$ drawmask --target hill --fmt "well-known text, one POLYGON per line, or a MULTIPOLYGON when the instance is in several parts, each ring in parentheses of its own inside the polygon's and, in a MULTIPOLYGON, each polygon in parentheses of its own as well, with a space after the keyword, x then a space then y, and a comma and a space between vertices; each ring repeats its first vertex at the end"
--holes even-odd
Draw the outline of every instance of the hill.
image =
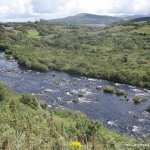
POLYGON ((150 17, 139 17, 141 18, 136 18, 129 21, 130 22, 137 22, 146 21, 150 21, 150 17))
POLYGON ((61 23, 71 24, 84 25, 94 24, 107 25, 117 22, 121 22, 125 20, 117 17, 107 16, 105 16, 97 15, 85 13, 82 13, 74 16, 71 16, 64 18, 50 20, 50 22, 61 23))

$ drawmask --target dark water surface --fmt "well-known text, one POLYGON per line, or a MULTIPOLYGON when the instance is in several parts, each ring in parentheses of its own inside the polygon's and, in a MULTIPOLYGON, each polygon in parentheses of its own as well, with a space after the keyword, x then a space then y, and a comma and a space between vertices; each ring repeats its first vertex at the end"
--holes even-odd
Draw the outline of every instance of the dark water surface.
POLYGON ((105 125, 122 133, 143 137, 146 137, 149 132, 150 134, 150 114, 147 112, 145 110, 150 103, 150 90, 142 89, 128 85, 120 84, 111 82, 104 80, 100 80, 70 75, 64 72, 50 71, 46 73, 41 73, 34 71, 26 70, 19 68, 16 62, 10 61, 5 59, 4 53, 0 53, 0 80, 5 82, 15 91, 20 93, 29 92, 41 98, 46 101, 49 107, 60 108, 64 109, 69 108, 75 110, 79 110, 87 114, 90 118, 97 119, 101 119, 105 125), (125 97, 122 97, 111 94, 107 94, 100 90, 95 89, 98 86, 106 86, 109 85, 126 91, 128 94, 128 102, 125 97), (136 95, 143 95, 148 98, 148 101, 142 103, 137 105, 133 103, 132 98, 136 95))

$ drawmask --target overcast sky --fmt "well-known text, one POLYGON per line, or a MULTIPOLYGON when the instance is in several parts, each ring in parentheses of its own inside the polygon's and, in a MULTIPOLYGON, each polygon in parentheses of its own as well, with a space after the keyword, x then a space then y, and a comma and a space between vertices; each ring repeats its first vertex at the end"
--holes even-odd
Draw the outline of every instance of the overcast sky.
POLYGON ((49 19, 58 18, 64 17, 77 14, 80 13, 89 13, 101 15, 117 15, 146 14, 150 14, 150 0, 0 0, 0 21, 25 21, 32 20, 30 21, 38 20, 41 18, 45 19, 49 19))

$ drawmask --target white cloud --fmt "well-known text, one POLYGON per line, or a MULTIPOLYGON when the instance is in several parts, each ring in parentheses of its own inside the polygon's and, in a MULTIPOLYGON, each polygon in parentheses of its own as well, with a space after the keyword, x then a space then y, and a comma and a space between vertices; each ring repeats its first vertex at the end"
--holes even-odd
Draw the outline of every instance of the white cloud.
POLYGON ((70 15, 74 15, 80 13, 86 13, 105 14, 109 15, 118 14, 145 14, 150 13, 150 3, 149 5, 150 0, 0 0, 0 21, 9 20, 33 20, 43 18, 47 19, 51 18, 55 18, 64 17, 70 15))

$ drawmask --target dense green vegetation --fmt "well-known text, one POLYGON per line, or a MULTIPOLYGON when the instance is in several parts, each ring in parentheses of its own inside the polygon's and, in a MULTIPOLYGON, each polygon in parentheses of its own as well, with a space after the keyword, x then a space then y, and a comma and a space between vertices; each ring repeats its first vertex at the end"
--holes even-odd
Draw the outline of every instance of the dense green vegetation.
POLYGON ((108 93, 117 94, 115 95, 121 96, 126 95, 126 92, 122 90, 120 90, 110 86, 107 86, 103 88, 103 91, 107 93, 108 93))
POLYGON ((144 87, 150 89, 150 41, 150 22, 138 22, 132 23, 128 22, 124 24, 120 25, 107 27, 103 28, 97 27, 72 26, 68 26, 61 24, 53 24, 43 20, 33 23, 30 22, 26 23, 12 23, 6 24, 14 27, 14 30, 8 31, 1 29, 0 34, 0 49, 5 51, 7 57, 13 57, 18 60, 18 63, 23 66, 32 69, 40 71, 48 71, 48 69, 53 69, 86 76, 105 79, 117 82, 135 85, 140 87, 144 87))
POLYGON ((38 30, 28 30, 27 33, 28 37, 31 38, 38 38, 39 36, 39 32, 36 31, 38 30))
POLYGON ((147 98, 146 98, 142 96, 137 96, 133 97, 133 99, 134 103, 139 104, 139 103, 147 101, 147 98))
POLYGON ((142 144, 147 144, 150 142, 148 139, 146 140, 135 139, 124 135, 120 135, 113 131, 109 131, 101 122, 88 119, 85 115, 79 112, 74 112, 67 110, 66 111, 56 110, 49 109, 46 104, 41 101, 34 96, 27 94, 20 95, 12 92, 10 88, 4 84, 5 83, 0 82, 0 149, 5 150, 52 150, 98 150, 103 149, 119 150, 123 150, 127 149, 136 150, 148 149, 148 147, 142 147, 134 146, 128 147, 125 145, 142 144))

